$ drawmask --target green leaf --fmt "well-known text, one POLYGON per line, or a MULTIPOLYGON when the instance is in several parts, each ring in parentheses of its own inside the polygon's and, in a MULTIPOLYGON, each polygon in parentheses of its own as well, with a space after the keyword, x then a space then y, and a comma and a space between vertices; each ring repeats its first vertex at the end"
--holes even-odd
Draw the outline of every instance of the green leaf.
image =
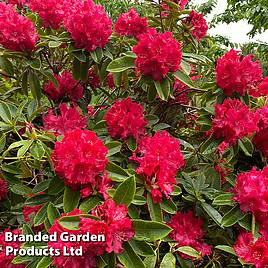
POLYGON ((154 242, 167 236, 172 230, 170 227, 162 223, 153 221, 139 220, 133 220, 133 225, 135 232, 135 237, 137 240, 141 240, 154 242))
POLYGON ((45 153, 45 151, 41 143, 37 142, 38 143, 35 143, 31 146, 30 151, 31 154, 35 159, 40 160, 41 160, 45 153))
POLYGON ((36 268, 46 268, 50 266, 51 263, 52 265, 53 259, 54 258, 47 257, 43 257, 37 265, 36 268))
POLYGON ((83 213, 89 213, 90 210, 96 207, 96 205, 102 200, 97 196, 92 196, 94 197, 90 197, 84 200, 79 207, 80 211, 81 209, 83 213))
POLYGON ((123 56, 125 57, 118 58, 109 63, 109 65, 107 67, 107 71, 110 72, 115 73, 119 73, 134 67, 135 65, 135 58, 128 56, 123 56))
POLYGON ((109 178, 110 178, 115 181, 120 182, 124 181, 125 179, 129 177, 129 175, 124 169, 112 162, 110 162, 106 165, 106 169, 109 173, 109 178))
POLYGON ((35 72, 29 72, 28 80, 30 88, 31 91, 35 99, 40 100, 41 96, 41 88, 40 81, 38 77, 35 72))
POLYGON ((3 134, 0 139, 0 152, 1 152, 5 149, 6 141, 6 136, 7 135, 3 134))
POLYGON ((63 42, 57 41, 50 41, 49 40, 48 45, 50 48, 55 48, 59 47, 62 43, 63 42))
POLYGON ((159 203, 157 203, 155 204, 152 199, 152 197, 150 193, 148 193, 147 196, 147 200, 148 208, 150 215, 151 220, 159 222, 161 222, 163 221, 163 217, 161 208, 159 203))
POLYGON ((12 264, 20 264, 32 261, 32 258, 34 257, 30 256, 22 256, 18 255, 12 260, 12 264))
POLYGON ((59 177, 55 177, 50 181, 48 189, 48 194, 51 195, 56 195, 63 191, 64 189, 64 182, 63 180, 58 178, 59 177))
POLYGON ((225 193, 223 194, 222 194, 218 196, 214 199, 212 204, 215 205, 219 206, 223 205, 227 205, 231 206, 235 203, 232 198, 233 198, 234 195, 231 193, 225 193))
POLYGON ((160 204, 161 208, 168 213, 172 214, 176 214, 177 210, 177 206, 176 205, 172 200, 171 198, 169 199, 164 198, 162 202, 160 204))
POLYGON ((103 50, 101 48, 97 48, 95 51, 91 52, 90 53, 91 56, 94 61, 95 62, 99 64, 101 62, 103 55, 103 50))
POLYGON ((51 225, 53 225, 54 221, 60 217, 60 214, 57 208, 51 203, 50 202, 47 208, 47 211, 48 219, 51 225))
POLYGON ((175 256, 171 253, 170 252, 166 254, 163 259, 160 265, 160 268, 175 268, 176 266, 176 260, 175 256))
POLYGON ((109 150, 107 156, 108 157, 113 155, 119 152, 120 152, 122 146, 121 142, 116 141, 112 141, 105 144, 105 145, 108 149, 109 150))
POLYGON ((29 61, 29 64, 31 68, 36 70, 40 70, 41 66, 41 61, 38 59, 33 59, 29 61))
POLYGON ((182 59, 181 64, 182 69, 186 75, 189 75, 191 71, 191 65, 185 61, 183 60, 182 59))
POLYGON ((246 137, 242 140, 238 140, 238 144, 239 146, 245 154, 247 156, 252 156, 254 149, 254 147, 251 141, 246 137))
POLYGON ((44 222, 47 218, 47 206, 49 205, 45 204, 47 205, 42 206, 36 214, 34 218, 34 226, 38 226, 44 223, 44 222))
POLYGON ((193 82, 191 78, 186 74, 182 72, 179 70, 173 74, 175 78, 176 78, 184 84, 191 88, 195 89, 196 87, 193 82))
POLYGON ((172 127, 168 124, 164 123, 160 123, 156 125, 153 127, 153 129, 156 133, 157 131, 166 129, 172 127))
POLYGON ((143 261, 146 267, 147 268, 154 268, 156 267, 157 257, 158 256, 149 256, 145 258, 144 261, 143 261))
POLYGON ((203 208, 212 219, 220 226, 221 226, 222 218, 221 214, 214 208, 210 205, 206 203, 202 202, 201 205, 203 208))
POLYGON ((6 58, 2 56, 0 56, 0 70, 1 68, 4 72, 6 74, 10 76, 13 76, 14 72, 14 69, 12 63, 6 58))
POLYGON ((63 199, 64 212, 66 213, 70 212, 78 206, 80 199, 80 193, 79 191, 75 191, 70 188, 66 186, 65 187, 63 199))
POLYGON ((224 227, 229 227, 233 225, 238 221, 244 217, 244 216, 241 211, 239 207, 240 206, 235 206, 237 207, 234 207, 228 212, 223 216, 221 224, 224 227))
POLYGON ((73 54, 75 58, 76 59, 81 62, 86 62, 87 58, 83 51, 81 50, 77 51, 74 51, 73 54))
POLYGON ((166 101, 167 100, 168 100, 170 93, 170 83, 168 79, 169 78, 167 78, 160 81, 154 81, 155 87, 158 94, 161 99, 166 101))
POLYGON ((69 230, 78 230, 79 228, 80 221, 80 217, 78 216, 63 216, 65 217, 61 217, 58 221, 61 226, 69 230))
POLYGON ((25 201, 25 205, 28 206, 34 206, 41 205, 49 201, 50 199, 50 197, 48 195, 44 194, 39 194, 41 195, 37 195, 29 198, 25 201))
POLYGON ((123 203, 127 206, 129 206, 131 203, 134 197, 136 190, 136 186, 135 175, 131 176, 123 182, 118 186, 113 197, 114 201, 118 204, 122 204, 123 203))
POLYGON ((144 241, 140 241, 133 239, 132 238, 129 242, 129 243, 136 253, 142 256, 148 256, 155 255, 155 253, 153 249, 149 244, 144 241))
POLYGON ((29 140, 25 141, 25 142, 22 147, 21 146, 17 153, 17 156, 20 157, 25 155, 25 154, 29 149, 33 142, 33 140, 29 140))
POLYGON ((57 89, 59 85, 57 80, 54 75, 51 71, 52 70, 43 70, 41 69, 40 71, 43 75, 44 76, 52 82, 57 89))
POLYGON ((129 149, 133 152, 135 151, 137 147, 137 143, 134 137, 131 137, 127 139, 127 145, 129 149))
POLYGON ((181 246, 183 247, 178 247, 176 250, 182 253, 195 258, 199 258, 200 257, 200 253, 193 248, 189 246, 181 246))
POLYGON ((72 71, 72 75, 75 80, 79 80, 80 78, 80 69, 81 71, 80 65, 80 61, 75 57, 73 61, 72 71))
POLYGON ((18 195, 27 196, 32 192, 31 188, 25 185, 19 184, 15 184, 10 186, 10 190, 14 193, 18 195))
POLYGON ((22 76, 21 83, 22 90, 25 95, 28 96, 28 73, 29 72, 25 71, 22 76))
POLYGON ((142 205, 146 204, 146 198, 143 196, 135 194, 134 197, 133 202, 132 200, 132 204, 137 205, 142 205))
POLYGON ((86 82, 88 79, 88 72, 90 64, 89 60, 88 56, 86 62, 81 62, 80 65, 80 79, 84 82, 86 82))
POLYGON ((180 187, 175 185, 174 187, 174 191, 171 193, 169 194, 172 196, 177 196, 181 194, 182 192, 182 191, 180 187))
POLYGON ((13 122, 12 121, 11 111, 10 110, 7 104, 3 103, 0 103, 0 116, 4 122, 9 123, 13 122))
POLYGON ((145 266, 141 259, 135 252, 132 248, 130 244, 127 242, 125 242, 124 245, 124 251, 116 256, 118 257, 118 258, 121 263, 127 268, 135 268, 133 267, 145 268, 145 266))
POLYGON ((233 248, 229 246, 225 245, 218 245, 216 246, 215 247, 215 248, 231 254, 236 256, 236 254, 233 248))

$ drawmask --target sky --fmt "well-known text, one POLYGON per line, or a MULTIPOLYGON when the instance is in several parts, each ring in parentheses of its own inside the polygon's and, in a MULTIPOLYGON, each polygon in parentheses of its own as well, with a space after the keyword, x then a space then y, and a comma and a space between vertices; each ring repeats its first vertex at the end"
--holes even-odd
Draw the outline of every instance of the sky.
MULTIPOLYGON (((253 39, 250 39, 247 35, 247 33, 251 30, 252 26, 247 23, 247 21, 240 21, 237 23, 232 23, 228 24, 224 23, 225 24, 220 24, 216 27, 209 30, 210 35, 220 34, 221 35, 229 38, 231 42, 243 44, 241 43, 247 43, 250 41, 259 41, 268 42, 268 31, 265 32, 261 34, 256 35, 253 39)), ((217 6, 213 11, 211 15, 209 15, 208 20, 209 22, 213 16, 214 15, 222 13, 226 9, 227 5, 227 0, 219 0, 217 6)), ((201 4, 206 2, 206 0, 193 0, 192 2, 195 4, 201 4)))

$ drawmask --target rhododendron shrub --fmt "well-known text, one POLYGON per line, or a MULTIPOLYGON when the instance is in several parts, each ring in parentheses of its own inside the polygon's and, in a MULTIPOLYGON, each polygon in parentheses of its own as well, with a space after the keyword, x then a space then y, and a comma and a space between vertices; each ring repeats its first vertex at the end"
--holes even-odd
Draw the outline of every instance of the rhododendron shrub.
POLYGON ((157 267, 184 268, 267 267, 268 223, 268 137, 267 72, 257 55, 250 55, 226 47, 209 34, 206 12, 213 0, 199 7, 186 0, 159 1, 81 0, 42 0, 12 1, 0 2, 0 230, 0 267, 7 268, 37 267, 64 268, 82 267, 89 268, 140 268, 157 267), (18 234, 57 234, 57 241, 30 242, 7 242, 4 235, 9 231, 18 234), (45 256, 21 256, 13 253, 6 255, 7 246, 23 250, 34 247, 40 251, 57 249, 60 254, 45 256), (76 237, 89 233, 102 236, 101 241, 64 241, 63 232, 76 237), (82 256, 65 256, 63 251, 82 248, 82 256))

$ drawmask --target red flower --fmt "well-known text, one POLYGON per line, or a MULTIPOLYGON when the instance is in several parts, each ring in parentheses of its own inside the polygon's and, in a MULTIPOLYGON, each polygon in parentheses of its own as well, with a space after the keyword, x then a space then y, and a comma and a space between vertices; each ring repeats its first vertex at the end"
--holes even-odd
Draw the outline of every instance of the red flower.
POLYGON ((17 13, 14 9, 14 5, 8 5, 2 2, 0 5, 0 43, 4 48, 15 51, 21 52, 25 52, 29 53, 33 51, 35 47, 38 37, 36 29, 34 25, 31 20, 17 13))
POLYGON ((224 149, 229 146, 235 144, 237 140, 254 133, 256 131, 258 131, 257 122, 258 124, 259 116, 255 113, 250 111, 247 105, 237 100, 226 99, 223 104, 217 104, 215 107, 215 115, 212 122, 212 131, 214 135, 217 139, 224 139, 224 149))
MULTIPOLYGON (((177 247, 188 246, 192 247, 201 253, 202 256, 209 255, 211 254, 211 246, 207 245, 208 244, 203 243, 204 233, 202 229, 203 224, 202 220, 194 216, 192 211, 189 211, 186 213, 177 212, 177 214, 171 217, 171 221, 167 224, 174 230, 168 235, 177 242, 177 247)), ((183 258, 187 259, 191 259, 190 255, 180 254, 183 258)))
MULTIPOLYGON (((185 8, 185 7, 189 1, 190 0, 171 0, 171 2, 173 2, 179 5, 181 10, 184 10, 185 8)), ((161 5, 164 10, 165 10, 162 14, 162 16, 166 17, 168 15, 167 12, 165 12, 167 11, 170 11, 170 6, 169 6, 167 2, 166 4, 166 0, 163 0, 162 4, 161 5)))
POLYGON ((39 0, 30 0, 30 7, 33 12, 37 12, 43 22, 43 26, 46 27, 50 27, 57 30, 58 29, 62 26, 63 20, 68 16, 68 12, 71 7, 74 3, 74 0, 45 0, 47 1, 39 0))
POLYGON ((6 180, 0 178, 0 201, 1 201, 7 198, 8 190, 8 184, 6 180))
POLYGON ((129 12, 121 14, 116 22, 114 27, 116 32, 120 35, 125 36, 137 37, 140 34, 147 32, 148 26, 147 22, 147 18, 141 18, 134 8, 131 8, 129 12))
POLYGON ((110 89, 116 88, 115 87, 114 78, 113 77, 113 73, 109 73, 107 76, 107 84, 110 89))
POLYGON ((49 130, 53 131, 57 135, 61 135, 67 132, 75 129, 79 129, 86 128, 87 122, 87 121, 86 117, 82 115, 77 111, 76 107, 72 108, 67 106, 67 104, 63 103, 59 105, 59 107, 60 115, 56 116, 50 108, 48 111, 48 115, 44 116, 43 115, 44 128, 45 130, 49 130))
POLYGON ((250 211, 254 213, 257 212, 268 212, 268 167, 265 167, 263 170, 257 171, 254 167, 251 171, 239 174, 237 178, 236 183, 234 190, 235 195, 234 200, 238 201, 240 205, 241 210, 245 212, 250 211))
MULTIPOLYGON (((83 218, 80 218, 80 223, 78 226, 77 230, 69 230, 65 228, 59 224, 59 219, 56 220, 49 230, 49 234, 57 233, 58 239, 56 242, 49 242, 48 245, 49 248, 57 249, 61 252, 60 256, 54 257, 53 265, 57 267, 71 268, 76 267, 85 267, 89 268, 93 267, 97 267, 95 257, 104 253, 105 249, 105 242, 84 242, 86 241, 68 242, 63 241, 60 239, 62 232, 67 232, 74 235, 82 235, 89 231, 91 235, 107 234, 106 225, 100 221, 89 219, 84 223, 83 218), (68 249, 72 248, 78 249, 81 245, 83 248, 83 256, 72 256, 68 257, 63 255, 63 248, 65 247, 68 249)), ((66 216, 73 216, 82 214, 82 210, 76 209, 68 214, 62 214, 61 217, 66 216)))
POLYGON ((95 177, 95 179, 94 183, 91 183, 81 190, 80 191, 80 195, 83 199, 84 198, 88 197, 97 192, 97 193, 102 194, 104 199, 107 200, 109 196, 107 192, 107 190, 112 188, 112 180, 108 178, 107 174, 105 173, 104 175, 100 175, 95 177))
POLYGON ((30 0, 8 0, 8 4, 17 5, 18 8, 21 8, 26 5, 29 1, 30 0))
POLYGON ((241 233, 238 237, 238 239, 234 246, 234 249, 238 256, 240 258, 244 261, 248 262, 247 263, 255 265, 256 268, 263 268, 268 266, 268 241, 263 238, 258 238, 256 242, 254 244, 253 239, 253 237, 251 233, 241 233))
POLYGON ((77 189, 81 187, 87 186, 90 184, 95 185, 96 181, 96 177, 103 172, 108 161, 106 157, 108 151, 101 140, 97 136, 93 131, 76 129, 70 132, 65 133, 64 138, 60 141, 56 142, 54 150, 52 154, 52 158, 54 165, 55 170, 59 175, 63 177, 65 184, 77 189))
POLYGON ((257 149, 261 151, 264 157, 268 159, 268 105, 264 105, 266 106, 259 108, 256 112, 260 117, 259 124, 258 122, 259 131, 258 131, 253 139, 253 142, 257 149))
POLYGON ((138 139, 142 135, 144 135, 145 131, 145 126, 147 125, 147 121, 144 119, 143 112, 143 106, 132 101, 130 97, 126 99, 122 100, 117 100, 113 105, 107 112, 104 118, 106 120, 109 134, 114 138, 119 137, 125 139, 132 136, 138 139))
POLYGON ((138 146, 132 157, 130 159, 138 162, 139 166, 136 170, 137 173, 143 175, 148 186, 152 189, 152 193, 153 199, 155 203, 161 201, 159 192, 163 193, 168 199, 168 196, 173 190, 176 181, 175 177, 177 172, 184 166, 185 162, 182 154, 180 150, 180 145, 179 141, 169 135, 169 133, 165 131, 162 132, 158 131, 153 137, 147 136, 143 137, 139 142, 138 146))
POLYGON ((76 102, 83 97, 83 88, 78 81, 74 80, 72 77, 71 73, 67 71, 65 71, 60 75, 54 75, 58 82, 58 87, 55 86, 51 81, 46 84, 45 83, 44 90, 45 92, 51 100, 57 102, 64 98, 66 98, 71 101, 76 102))
POLYGON ((234 246, 233 247, 238 257, 245 261, 250 263, 251 262, 251 258, 250 254, 251 248, 252 247, 254 243, 252 233, 249 233, 244 232, 240 233, 236 242, 234 246))
POLYGON ((208 29, 208 26, 206 21, 202 14, 198 14, 197 12, 193 11, 192 10, 188 18, 183 21, 184 23, 188 25, 189 24, 191 28, 191 33, 193 37, 194 37, 199 41, 205 37, 207 33, 208 29))
POLYGON ((249 55, 245 57, 238 55, 238 51, 232 49, 217 61, 216 72, 216 78, 218 86, 224 91, 225 95, 230 96, 236 92, 243 96, 248 88, 249 87, 260 80, 262 76, 262 70, 260 66, 257 62, 252 62, 253 55, 249 55))
POLYGON ((109 40, 109 38, 112 33, 112 21, 107 15, 104 10, 103 6, 99 5, 95 5, 92 0, 86 0, 78 3, 73 7, 70 13, 66 19, 64 23, 65 26, 74 41, 77 48, 84 48, 90 52, 95 50, 99 47, 101 48, 105 47, 109 40))
MULTIPOLYGON (((110 199, 105 201, 103 205, 98 205, 96 209, 95 209, 92 214, 100 218, 100 222, 103 222, 107 224, 107 228, 106 241, 107 245, 106 250, 109 253, 113 252, 117 254, 123 252, 123 242, 131 239, 134 235, 134 231, 132 227, 132 221, 127 217, 128 211, 127 207, 123 204, 118 205, 112 200, 110 199)), ((87 218, 83 220, 87 223, 87 218)))
POLYGON ((179 69, 182 56, 180 49, 180 45, 176 39, 174 39, 171 32, 159 33, 154 28, 150 28, 147 33, 139 35, 138 38, 139 41, 137 45, 133 47, 133 51, 137 56, 136 65, 141 74, 145 76, 151 76, 155 80, 160 80, 166 77, 169 72, 174 72, 179 69))
POLYGON ((40 209, 42 206, 43 205, 39 205, 35 206, 23 206, 23 214, 25 222, 29 223, 31 221, 31 217, 36 215, 36 214, 40 209))
POLYGON ((92 105, 88 105, 87 108, 88 113, 89 117, 93 118, 92 117, 94 116, 95 110, 94 112, 94 107, 92 105))
POLYGON ((175 101, 180 104, 188 105, 189 104, 189 100, 188 93, 189 87, 178 80, 176 79, 173 86, 175 101))
POLYGON ((267 96, 268 94, 268 76, 264 78, 263 78, 259 81, 251 86, 249 89, 249 95, 257 98, 263 96, 267 96))
POLYGON ((12 261, 15 256, 16 255, 12 254, 7 255, 6 252, 6 246, 11 247, 14 249, 19 249, 21 245, 21 243, 19 242, 6 242, 5 239, 5 233, 8 232, 12 232, 13 235, 18 235, 22 234, 21 230, 17 229, 13 230, 7 229, 5 229, 3 233, 0 234, 0 244, 2 248, 0 252, 0 267, 7 268, 23 268, 26 266, 24 265, 18 265, 12 264, 12 261))
POLYGON ((90 87, 94 90, 99 87, 100 87, 100 79, 98 75, 96 74, 95 73, 93 69, 94 68, 90 68, 88 72, 88 80, 90 87))

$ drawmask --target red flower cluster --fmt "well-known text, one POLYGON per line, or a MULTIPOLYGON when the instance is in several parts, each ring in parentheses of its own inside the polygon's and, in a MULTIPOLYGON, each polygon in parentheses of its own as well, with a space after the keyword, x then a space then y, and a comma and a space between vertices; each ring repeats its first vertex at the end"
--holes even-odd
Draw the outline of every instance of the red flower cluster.
POLYGON ((29 0, 8 0, 8 4, 17 5, 18 8, 21 8, 29 2, 29 0))
POLYGON ((189 16, 189 17, 184 20, 183 23, 190 26, 191 28, 191 35, 199 41, 205 37, 207 33, 208 29, 208 26, 206 21, 203 15, 198 13, 192 10, 189 16))
POLYGON ((264 157, 266 157, 267 160, 268 158, 268 104, 265 106, 260 108, 255 112, 260 116, 260 120, 258 124, 259 130, 255 136, 253 140, 253 142, 255 145, 257 149, 261 151, 264 157))
POLYGON ((246 232, 239 234, 238 238, 234 246, 234 249, 239 258, 248 263, 251 264, 255 265, 256 268, 263 268, 268 266, 268 241, 262 238, 258 238, 256 242, 254 243, 253 237, 251 233, 244 233, 246 232))
POLYGON ((113 78, 113 73, 109 73, 107 76, 106 81, 107 79, 107 86, 111 89, 115 88, 114 77, 113 78))
MULTIPOLYGON (((91 213, 99 218, 100 218, 100 222, 107 224, 106 243, 107 243, 106 247, 106 251, 109 253, 113 252, 117 254, 123 252, 123 242, 131 239, 134 235, 134 231, 132 227, 132 223, 127 215, 128 211, 127 207, 123 204, 117 205, 112 199, 108 199, 110 200, 105 201, 103 205, 98 205, 96 209, 91 213)), ((83 219, 85 225, 89 219, 83 219)))
POLYGON ((147 184, 151 189, 152 197, 155 203, 161 202, 163 193, 168 199, 169 195, 173 190, 176 183, 176 179, 175 178, 177 171, 183 167, 185 163, 183 156, 180 150, 180 145, 179 141, 169 135, 169 133, 165 131, 162 132, 158 131, 153 137, 147 136, 143 137, 139 142, 138 146, 132 157, 130 159, 138 162, 139 166, 136 170, 137 173, 143 175, 147 184))
POLYGON ((249 95, 257 98, 263 96, 267 96, 268 94, 268 77, 264 77, 266 78, 263 78, 259 81, 251 86, 249 89, 249 95))
POLYGON ((80 195, 83 199, 84 198, 91 196, 92 193, 96 193, 102 194, 104 199, 107 200, 109 196, 107 192, 107 190, 111 189, 113 184, 111 178, 110 180, 105 172, 103 175, 99 175, 95 177, 95 179, 94 183, 89 184, 89 185, 81 190, 80 191, 80 195))
POLYGON ((78 81, 74 80, 71 73, 67 71, 65 71, 60 75, 54 75, 58 82, 58 87, 55 86, 51 81, 46 84, 45 83, 44 90, 45 92, 51 100, 57 102, 63 99, 72 100, 70 101, 76 102, 83 97, 83 88, 78 81))
POLYGON ((0 178, 0 201, 6 199, 8 192, 8 184, 6 180, 0 178))
POLYGON ((88 82, 91 88, 94 90, 99 87, 100 87, 100 79, 99 77, 91 67, 88 72, 88 82))
POLYGON ((113 105, 107 112, 104 118, 107 121, 108 131, 112 137, 119 137, 125 139, 132 136, 138 139, 142 135, 144 135, 147 122, 144 118, 143 113, 143 106, 132 101, 130 97, 126 99, 122 100, 117 100, 113 105))
MULTIPOLYGON (((203 223, 201 219, 195 217, 192 211, 189 211, 186 213, 177 212, 177 214, 171 217, 171 221, 167 224, 174 230, 168 235, 177 242, 177 247, 185 246, 189 246, 200 252, 202 256, 209 255, 211 254, 211 247, 203 242, 204 234, 202 227, 203 223)), ((180 253, 181 257, 188 259, 193 258, 185 254, 180 253)))
POLYGON ((0 267, 7 268, 23 268, 26 266, 24 265, 18 265, 12 264, 12 261, 15 256, 14 255, 14 254, 7 255, 6 252, 6 248, 7 246, 12 247, 15 249, 19 249, 21 245, 21 243, 17 242, 6 242, 5 239, 5 233, 8 232, 12 232, 13 235, 17 235, 22 234, 21 230, 17 229, 13 230, 7 229, 5 229, 3 233, 0 234, 0 244, 2 248, 0 252, 0 267))
POLYGON ((58 29, 62 26, 63 21, 68 15, 68 11, 74 3, 71 3, 74 1, 58 0, 45 0, 47 1, 39 0, 30 0, 30 7, 33 12, 37 12, 43 22, 43 26, 46 27, 50 27, 57 30, 58 29))
POLYGON ((24 206, 23 209, 23 214, 25 222, 29 223, 31 220, 31 216, 35 216, 38 211, 39 211, 42 206, 43 205, 39 205, 37 206, 24 206))
POLYGON ((216 72, 216 78, 218 86, 223 90, 225 95, 230 96, 236 92, 243 96, 248 88, 249 87, 260 80, 262 76, 262 70, 260 66, 257 62, 252 62, 253 55, 249 55, 245 57, 238 55, 238 51, 232 49, 217 61, 216 72))
POLYGON ((237 140, 254 133, 255 131, 259 131, 257 125, 259 118, 258 114, 250 111, 247 105, 237 100, 226 99, 222 104, 217 104, 215 107, 215 116, 212 122, 212 131, 214 135, 217 139, 224 139, 224 142, 220 145, 220 149, 222 147, 223 152, 225 148, 234 144, 238 141, 237 140))
POLYGON ((148 26, 147 22, 147 18, 141 18, 134 8, 131 8, 129 12, 121 14, 116 22, 114 27, 116 32, 120 35, 123 36, 127 36, 136 37, 140 34, 147 32, 148 26))
POLYGON ((86 0, 78 3, 74 5, 70 13, 66 19, 64 23, 65 26, 74 41, 77 48, 84 48, 90 52, 95 50, 99 47, 101 48, 105 47, 108 42, 109 38, 112 33, 112 21, 107 15, 104 10, 103 6, 99 5, 95 5, 92 0, 86 0))
POLYGON ((102 174, 108 161, 106 157, 108 151, 101 140, 97 136, 95 132, 87 130, 81 130, 77 129, 70 132, 65 133, 64 138, 60 141, 56 142, 54 150, 52 154, 52 159, 54 163, 54 167, 56 172, 64 179, 65 184, 75 189, 82 187, 86 187, 89 185, 96 185, 96 176, 102 174))
POLYGON ((147 33, 139 35, 138 38, 139 41, 137 45, 133 47, 133 51, 137 56, 136 65, 141 74, 145 76, 149 76, 158 81, 166 77, 169 72, 174 72, 179 69, 182 56, 180 49, 180 45, 176 39, 174 39, 171 32, 159 33, 154 28, 150 28, 147 33))
POLYGON ((59 105, 59 110, 60 114, 58 116, 54 114, 52 110, 50 108, 48 111, 48 115, 44 116, 43 115, 44 128, 45 130, 49 130, 53 131, 56 135, 61 135, 69 131, 76 129, 81 129, 86 128, 87 122, 87 118, 79 113, 76 108, 77 107, 72 108, 67 106, 68 105, 64 103, 59 105))
POLYGON ((14 10, 14 6, 6 4, 2 2, 0 5, 0 43, 4 48, 15 51, 21 52, 25 52, 29 53, 33 51, 37 42, 38 38, 37 32, 35 27, 31 20, 19 14, 14 10))
MULTIPOLYGON (((77 242, 66 242, 61 240, 60 237, 61 233, 66 232, 73 235, 86 234, 86 232, 90 232, 91 235, 98 235, 106 233, 106 227, 102 222, 90 219, 86 222, 86 226, 82 219, 80 217, 80 222, 78 230, 69 230, 65 228, 59 224, 59 219, 55 220, 53 224, 48 231, 49 234, 57 233, 59 239, 55 242, 49 242, 48 245, 49 248, 57 249, 61 251, 60 256, 54 256, 54 260, 53 264, 57 267, 71 268, 76 267, 97 267, 95 257, 104 253, 105 249, 105 242, 83 242, 85 241, 77 242), (63 255, 63 248, 65 247, 69 250, 72 246, 75 250, 81 246, 83 247, 83 256, 75 256, 67 257, 63 255)), ((61 217, 68 216, 73 216, 82 214, 82 210, 76 209, 70 213, 66 214, 62 214, 61 217)))
POLYGON ((187 105, 189 104, 188 90, 189 88, 188 86, 184 84, 180 81, 176 79, 173 86, 174 94, 175 99, 176 103, 187 105))
POLYGON ((263 170, 257 171, 254 167, 251 171, 239 174, 236 180, 236 184, 234 190, 235 195, 234 200, 238 201, 240 205, 241 210, 245 212, 249 211, 254 213, 259 212, 268 212, 268 167, 265 167, 263 170))
MULTIPOLYGON (((71 234, 85 234, 88 232, 92 235, 105 235, 105 242, 64 242, 60 240, 56 242, 49 242, 49 247, 51 248, 58 249, 62 251, 64 246, 68 248, 72 247, 75 248, 83 247, 83 257, 68 257, 61 255, 58 257, 54 257, 54 261, 53 266, 69 268, 76 267, 96 267, 96 262, 95 257, 101 255, 106 252, 111 253, 109 252, 121 253, 123 249, 122 245, 124 241, 130 240, 134 234, 131 221, 127 216, 127 207, 123 204, 117 206, 113 200, 106 200, 103 205, 98 205, 96 209, 91 213, 100 219, 98 220, 80 217, 80 222, 77 230, 67 230, 59 224, 59 220, 56 220, 49 230, 49 234, 56 232, 60 234, 67 231, 71 234)), ((75 209, 74 211, 68 214, 69 216, 82 214, 82 211, 75 209)), ((67 215, 63 214, 62 217, 67 215)))

